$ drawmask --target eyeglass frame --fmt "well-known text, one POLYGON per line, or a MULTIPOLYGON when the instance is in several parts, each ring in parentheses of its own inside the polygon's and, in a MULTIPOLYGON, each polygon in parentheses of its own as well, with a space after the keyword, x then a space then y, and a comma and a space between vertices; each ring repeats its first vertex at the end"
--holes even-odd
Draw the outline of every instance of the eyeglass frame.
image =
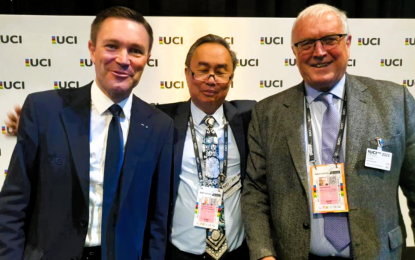
POLYGON ((336 45, 333 46, 333 48, 339 44, 341 40, 347 36, 348 36, 347 32, 346 34, 337 34, 327 35, 317 39, 308 39, 298 42, 292 45, 295 46, 301 53, 301 49, 297 46, 300 44, 307 41, 313 41, 313 49, 310 51, 314 51, 317 41, 320 41, 320 42, 326 51, 325 46, 321 41, 321 40, 325 38, 334 36, 338 36, 340 37, 336 45))
POLYGON ((192 76, 193 79, 198 81, 201 82, 205 82, 212 76, 214 80, 217 84, 228 84, 232 79, 234 75, 233 73, 232 73, 227 82, 217 82, 216 77, 216 75, 214 74, 206 74, 208 77, 207 78, 203 80, 197 79, 195 77, 195 72, 193 72, 189 67, 185 67, 191 72, 192 76))

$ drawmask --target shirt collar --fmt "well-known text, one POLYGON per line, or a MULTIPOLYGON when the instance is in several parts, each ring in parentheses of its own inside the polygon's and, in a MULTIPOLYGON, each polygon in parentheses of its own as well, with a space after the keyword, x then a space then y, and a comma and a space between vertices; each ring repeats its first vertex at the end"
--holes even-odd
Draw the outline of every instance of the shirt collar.
MULTIPOLYGON (((199 125, 205 117, 207 114, 201 110, 191 101, 191 111, 193 119, 196 125, 199 125)), ((223 123, 223 114, 224 116, 223 108, 223 104, 211 115, 215 118, 216 122, 215 124, 222 125, 223 123)))
MULTIPOLYGON (((91 87, 91 99, 92 103, 95 107, 100 115, 101 115, 107 111, 114 103, 110 98, 105 95, 97 85, 95 79, 91 87)), ((126 119, 130 120, 132 103, 132 92, 127 98, 117 104, 122 108, 124 115, 126 119)))
MULTIPOLYGON (((332 94, 336 97, 343 100, 344 94, 345 84, 346 76, 344 75, 338 83, 334 85, 334 87, 329 91, 328 92, 332 94)), ((308 103, 311 104, 317 97, 323 93, 323 92, 317 90, 313 88, 306 83, 304 81, 306 92, 306 98, 308 103)))

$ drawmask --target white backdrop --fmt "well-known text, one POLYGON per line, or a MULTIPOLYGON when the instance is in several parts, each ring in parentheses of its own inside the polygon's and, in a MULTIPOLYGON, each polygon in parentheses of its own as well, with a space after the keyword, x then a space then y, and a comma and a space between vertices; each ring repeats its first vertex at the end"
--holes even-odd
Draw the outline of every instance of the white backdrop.
MULTIPOLYGON (((290 36, 293 18, 239 18, 147 17, 154 30, 154 42, 151 60, 148 65, 139 85, 134 89, 134 93, 145 101, 153 103, 166 103, 187 100, 189 96, 184 75, 184 62, 187 51, 193 42, 201 36, 212 33, 226 38, 237 53, 239 61, 233 85, 227 100, 240 99, 250 99, 259 100, 284 90, 300 82, 301 78, 295 65, 296 61, 290 47, 290 36)), ((94 72, 87 47, 89 36, 89 27, 94 17, 52 16, 16 16, 0 15, 0 123, 2 127, 0 138, 0 187, 3 182, 10 158, 16 139, 9 136, 2 120, 6 118, 6 113, 16 104, 23 104, 25 98, 29 93, 57 88, 80 87, 94 79, 94 72)), ((349 19, 352 38, 351 56, 349 62, 348 73, 392 81, 407 86, 410 92, 415 96, 415 32, 415 20, 403 19, 349 19)), ((400 200, 408 233, 408 246, 415 246, 405 199, 400 191, 400 200)))

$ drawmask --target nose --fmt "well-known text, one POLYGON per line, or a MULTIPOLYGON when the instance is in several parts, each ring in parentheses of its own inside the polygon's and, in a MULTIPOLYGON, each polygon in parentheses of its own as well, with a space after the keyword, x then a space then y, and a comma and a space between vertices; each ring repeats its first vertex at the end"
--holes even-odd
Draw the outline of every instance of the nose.
POLYGON ((322 57, 326 55, 327 53, 322 43, 318 40, 315 44, 313 55, 317 57, 322 57))
POLYGON ((117 54, 116 61, 116 62, 122 66, 126 66, 129 65, 130 62, 129 57, 128 50, 124 49, 120 49, 117 54))
POLYGON ((206 82, 207 85, 215 85, 216 83, 215 75, 214 74, 210 74, 208 78, 207 78, 205 82, 206 82))

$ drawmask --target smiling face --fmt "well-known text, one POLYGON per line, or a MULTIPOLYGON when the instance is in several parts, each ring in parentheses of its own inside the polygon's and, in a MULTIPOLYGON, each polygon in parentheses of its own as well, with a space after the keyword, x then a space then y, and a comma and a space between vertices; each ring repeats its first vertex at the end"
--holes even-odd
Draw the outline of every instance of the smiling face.
MULTIPOLYGON (((297 60, 297 65, 302 76, 305 82, 316 90, 323 91, 329 91, 345 74, 350 53, 351 35, 341 39, 337 47, 326 51, 319 40, 317 41, 313 52, 304 54, 300 52, 294 45, 292 48, 297 60)), ((292 33, 292 42, 295 43, 308 39, 317 39, 325 36, 344 33, 341 20, 332 12, 328 12, 319 17, 308 16, 298 21, 292 33)))
POLYGON ((223 103, 228 93, 231 80, 227 83, 218 83, 211 77, 204 81, 195 80, 192 76, 192 72, 197 73, 223 75, 225 74, 231 76, 233 73, 233 68, 231 56, 228 50, 223 45, 216 43, 205 43, 196 48, 190 61, 190 70, 186 68, 185 70, 186 78, 191 98, 194 104, 200 109, 207 114, 213 114, 223 103))
POLYGON ((149 36, 144 26, 141 24, 131 20, 111 17, 104 20, 98 32, 95 46, 90 40, 88 44, 91 58, 95 66, 96 78, 96 82, 98 86, 113 102, 118 103, 127 98, 130 94, 133 88, 138 84, 146 64, 150 56, 149 49, 149 36))

